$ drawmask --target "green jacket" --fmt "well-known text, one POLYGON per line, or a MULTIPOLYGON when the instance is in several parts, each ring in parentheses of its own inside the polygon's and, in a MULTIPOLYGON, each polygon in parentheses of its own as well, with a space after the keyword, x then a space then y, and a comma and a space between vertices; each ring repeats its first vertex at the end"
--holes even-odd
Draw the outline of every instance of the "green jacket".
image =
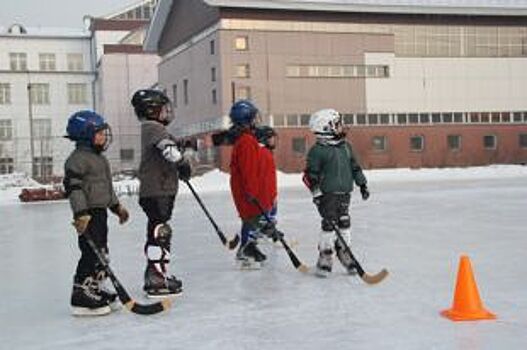
POLYGON ((366 185, 367 180, 362 171, 361 167, 358 163, 353 153, 351 145, 347 141, 343 141, 337 144, 333 144, 317 142, 308 152, 306 169, 305 173, 309 180, 312 192, 319 190, 323 193, 352 193, 354 181, 359 186, 366 185))

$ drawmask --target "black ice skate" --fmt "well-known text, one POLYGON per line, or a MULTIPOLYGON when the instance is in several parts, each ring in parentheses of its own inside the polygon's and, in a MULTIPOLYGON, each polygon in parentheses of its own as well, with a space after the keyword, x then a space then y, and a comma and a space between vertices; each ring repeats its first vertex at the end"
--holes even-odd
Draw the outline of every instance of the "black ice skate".
POLYGON ((327 250, 320 251, 318 260, 316 265, 315 274, 319 277, 324 277, 324 278, 329 276, 332 270, 333 259, 332 257, 333 253, 331 249, 327 250))
POLYGON ((337 257, 341 263, 348 273, 350 275, 356 275, 357 273, 357 266, 356 262, 353 258, 348 255, 345 249, 342 245, 338 239, 335 243, 335 248, 337 257))
POLYGON ((82 284, 74 284, 71 297, 72 314, 75 316, 99 316, 109 314, 111 310, 107 299, 102 296, 99 291, 97 282, 91 277, 87 277, 82 284))
POLYGON ((96 287, 99 294, 106 300, 113 311, 117 310, 122 306, 117 299, 117 293, 112 291, 106 286, 107 276, 105 270, 99 271, 96 275, 95 280, 97 284, 96 287))
POLYGON ((236 255, 236 259, 239 263, 241 269, 260 269, 267 257, 258 248, 256 242, 252 241, 248 241, 245 245, 240 247, 236 255))
POLYGON ((182 293, 182 281, 177 279, 175 276, 166 276, 158 271, 153 264, 148 264, 145 273, 145 281, 143 289, 149 298, 158 298, 170 296, 174 296, 182 293))

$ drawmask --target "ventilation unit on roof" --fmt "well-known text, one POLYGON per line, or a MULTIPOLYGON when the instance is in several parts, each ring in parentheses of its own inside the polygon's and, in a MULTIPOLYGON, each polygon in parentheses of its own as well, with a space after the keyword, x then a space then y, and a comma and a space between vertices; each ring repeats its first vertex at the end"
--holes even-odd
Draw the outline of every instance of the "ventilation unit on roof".
POLYGON ((27 34, 27 31, 25 27, 20 24, 14 24, 9 27, 8 32, 10 34, 27 34))

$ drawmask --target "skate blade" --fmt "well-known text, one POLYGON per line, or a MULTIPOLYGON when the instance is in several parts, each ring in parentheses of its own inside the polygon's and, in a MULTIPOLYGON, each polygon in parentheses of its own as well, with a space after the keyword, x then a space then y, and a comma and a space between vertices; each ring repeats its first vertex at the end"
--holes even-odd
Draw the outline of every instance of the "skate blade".
POLYGON ((317 277, 324 278, 328 278, 330 276, 331 272, 324 270, 316 268, 315 267, 314 275, 317 277))
POLYGON ((260 262, 250 261, 238 261, 238 266, 240 270, 248 270, 246 271, 253 270, 259 270, 262 268, 262 264, 260 262))
POLYGON ((113 310, 109 307, 111 306, 106 306, 94 309, 87 308, 83 307, 71 306, 72 311, 72 315, 77 317, 94 316, 102 316, 110 314, 113 310))
POLYGON ((183 290, 181 289, 177 291, 169 291, 167 290, 157 291, 153 293, 145 292, 145 296, 149 299, 163 299, 169 297, 175 297, 179 296, 183 294, 183 290))

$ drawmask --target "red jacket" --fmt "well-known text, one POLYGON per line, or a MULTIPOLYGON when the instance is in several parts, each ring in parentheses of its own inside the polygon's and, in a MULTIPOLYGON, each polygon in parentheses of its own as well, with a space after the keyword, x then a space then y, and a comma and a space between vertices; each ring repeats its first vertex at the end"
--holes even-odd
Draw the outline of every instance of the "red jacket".
POLYGON ((238 212, 240 217, 245 220, 261 214, 260 209, 248 201, 252 197, 257 199, 265 211, 271 210, 276 194, 276 172, 273 177, 267 176, 270 170, 261 147, 254 136, 250 131, 246 131, 237 139, 232 150, 230 167, 231 173, 230 183, 232 195, 238 212), (273 192, 273 178, 275 183, 273 192))

